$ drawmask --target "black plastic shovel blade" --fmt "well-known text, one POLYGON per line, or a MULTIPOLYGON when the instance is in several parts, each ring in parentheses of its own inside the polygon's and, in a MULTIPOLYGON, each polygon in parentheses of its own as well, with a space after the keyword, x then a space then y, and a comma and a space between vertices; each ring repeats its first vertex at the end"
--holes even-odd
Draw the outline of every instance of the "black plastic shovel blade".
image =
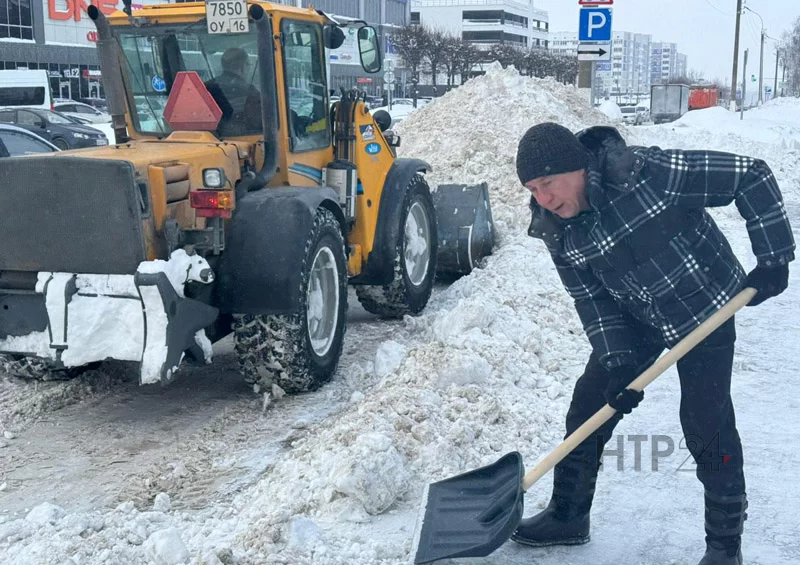
POLYGON ((493 464, 429 485, 422 523, 418 529, 419 539, 413 563, 418 565, 446 558, 479 557, 488 555, 508 540, 520 522, 523 512, 523 499, 522 480, 524 471, 521 453, 514 452, 506 455, 493 464))

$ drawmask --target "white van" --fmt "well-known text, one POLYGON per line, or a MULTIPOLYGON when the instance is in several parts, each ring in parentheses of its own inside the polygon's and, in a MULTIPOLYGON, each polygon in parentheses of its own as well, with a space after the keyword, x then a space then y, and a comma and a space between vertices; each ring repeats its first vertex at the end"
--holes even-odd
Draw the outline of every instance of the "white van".
POLYGON ((44 70, 0 70, 0 107, 34 107, 52 110, 53 101, 48 73, 44 70))

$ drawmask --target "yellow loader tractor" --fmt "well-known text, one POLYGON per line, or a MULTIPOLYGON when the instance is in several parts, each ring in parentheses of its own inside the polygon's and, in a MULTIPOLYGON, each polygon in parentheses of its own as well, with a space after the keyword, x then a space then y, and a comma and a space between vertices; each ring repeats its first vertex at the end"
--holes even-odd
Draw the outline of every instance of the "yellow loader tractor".
POLYGON ((316 388, 333 375, 342 352, 349 284, 355 285, 358 298, 367 311, 390 318, 419 313, 426 306, 437 274, 467 274, 492 248, 494 235, 486 185, 442 187, 432 195, 424 175, 431 167, 421 160, 396 158, 397 138, 386 132, 388 115, 371 116, 360 93, 343 91, 341 100, 331 106, 325 52, 339 48, 346 37, 341 28, 354 25, 363 70, 374 74, 382 68, 377 32, 363 22, 341 23, 320 11, 246 0, 208 0, 204 3, 152 5, 133 12, 129 5, 107 17, 93 5, 87 9, 97 28, 99 58, 116 141, 115 145, 0 160, 0 371, 28 378, 66 378, 107 359, 139 362, 141 384, 168 383, 183 362, 211 363, 212 344, 232 332, 241 370, 248 382, 293 393, 316 388))

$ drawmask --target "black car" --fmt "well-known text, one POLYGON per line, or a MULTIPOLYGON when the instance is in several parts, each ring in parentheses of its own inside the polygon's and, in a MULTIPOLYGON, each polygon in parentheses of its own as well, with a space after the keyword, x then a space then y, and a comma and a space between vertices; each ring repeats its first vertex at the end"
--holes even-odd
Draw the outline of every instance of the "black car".
POLYGON ((76 123, 65 116, 49 110, 37 108, 0 109, 0 123, 9 123, 25 129, 51 142, 60 149, 73 149, 108 145, 108 139, 103 133, 96 129, 76 123))

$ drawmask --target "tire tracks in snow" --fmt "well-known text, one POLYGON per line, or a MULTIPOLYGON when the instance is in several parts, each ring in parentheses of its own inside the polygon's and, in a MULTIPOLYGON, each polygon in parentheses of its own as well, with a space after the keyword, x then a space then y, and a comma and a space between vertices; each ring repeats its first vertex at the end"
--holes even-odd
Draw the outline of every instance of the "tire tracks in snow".
POLYGON ((7 378, 0 380, 0 416, 18 435, 0 453, 0 482, 9 485, 0 495, 3 512, 18 513, 47 500, 70 511, 84 511, 132 500, 140 508, 149 507, 158 492, 168 492, 175 508, 198 509, 222 503, 263 476, 278 457, 326 417, 346 408, 353 392, 367 388, 376 381, 370 371, 379 344, 403 331, 403 321, 381 320, 363 311, 351 290, 347 330, 342 359, 333 380, 315 392, 283 398, 262 411, 263 402, 240 377, 230 337, 216 344, 214 364, 204 367, 183 367, 176 381, 166 387, 139 387, 132 376, 100 374, 69 382, 22 383, 7 378))

